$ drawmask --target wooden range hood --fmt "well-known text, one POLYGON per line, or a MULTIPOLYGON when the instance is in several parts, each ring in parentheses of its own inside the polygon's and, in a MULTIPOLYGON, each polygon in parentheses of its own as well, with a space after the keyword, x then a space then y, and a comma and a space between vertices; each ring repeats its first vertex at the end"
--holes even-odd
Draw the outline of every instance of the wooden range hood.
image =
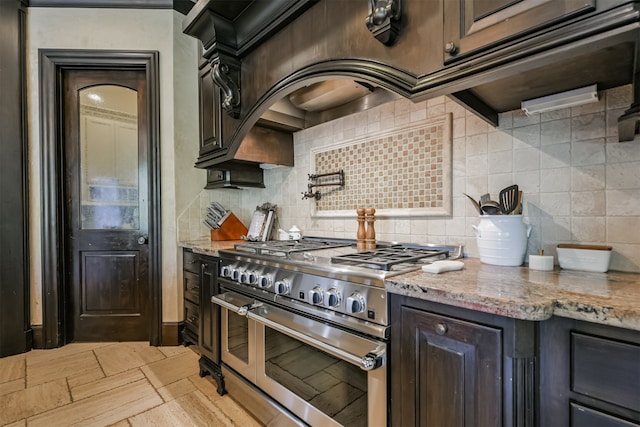
MULTIPOLYGON (((593 84, 602 90, 633 83, 635 100, 620 120, 620 140, 633 139, 638 131, 640 46, 640 3, 622 0, 531 2, 523 1, 521 7, 530 7, 530 15, 538 20, 540 8, 554 7, 561 2, 575 8, 574 12, 519 32, 513 29, 519 18, 486 23, 487 31, 497 42, 487 42, 479 48, 452 54, 449 48, 450 26, 461 22, 452 18, 452 5, 472 4, 471 0, 452 0, 445 2, 426 2, 422 0, 402 0, 401 22, 395 28, 397 35, 386 45, 363 24, 370 13, 369 0, 342 2, 327 0, 295 0, 247 1, 200 0, 184 20, 184 32, 202 40, 204 58, 219 69, 219 83, 228 101, 222 116, 222 127, 229 151, 218 161, 228 161, 240 156, 246 158, 258 148, 242 142, 256 124, 281 131, 291 132, 402 97, 418 102, 435 96, 448 95, 493 125, 498 126, 498 113, 518 109, 522 101, 593 84), (317 96, 314 102, 318 103, 332 91, 332 87, 321 82, 345 79, 371 92, 326 110, 308 107, 308 102, 296 102, 297 95, 317 89, 328 91, 317 96), (282 99, 287 106, 284 110, 276 103, 282 99), (499 32, 514 31, 503 37, 499 32)), ((380 0, 394 4, 401 0, 380 0)))

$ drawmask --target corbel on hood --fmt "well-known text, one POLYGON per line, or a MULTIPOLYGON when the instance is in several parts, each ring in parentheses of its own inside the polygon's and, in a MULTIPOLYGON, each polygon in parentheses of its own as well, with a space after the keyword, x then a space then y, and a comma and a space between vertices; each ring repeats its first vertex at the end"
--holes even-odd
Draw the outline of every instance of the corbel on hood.
MULTIPOLYGON (((242 58, 284 26, 302 13, 319 0, 271 0, 267 1, 249 0, 199 0, 187 15, 183 22, 183 32, 200 40, 202 44, 201 57, 211 64, 211 79, 221 91, 220 107, 234 120, 239 119, 241 114, 241 66, 242 58)), ((196 163, 197 167, 208 168, 221 163, 229 164, 229 161, 240 161, 244 168, 248 168, 250 163, 269 163, 289 165, 293 164, 292 134, 257 126, 247 132, 241 148, 235 147, 228 155, 225 149, 206 159, 199 159, 196 163)))

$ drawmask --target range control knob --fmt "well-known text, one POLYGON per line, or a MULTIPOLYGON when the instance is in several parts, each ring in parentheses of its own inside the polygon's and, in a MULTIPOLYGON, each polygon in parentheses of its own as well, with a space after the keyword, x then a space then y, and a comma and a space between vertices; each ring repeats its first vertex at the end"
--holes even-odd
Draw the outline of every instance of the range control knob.
POLYGON ((318 286, 315 287, 309 291, 309 301, 313 304, 318 305, 322 304, 323 300, 323 289, 318 286))
POLYGON ((256 283, 258 278, 255 272, 248 271, 244 271, 240 273, 240 282, 244 284, 248 284, 251 285, 256 283))
POLYGON ((231 271, 231 275, 230 276, 231 280, 238 282, 240 281, 242 270, 235 268, 234 267, 231 271))
POLYGON ((220 270, 221 277, 226 278, 230 278, 232 273, 233 268, 229 265, 226 265, 221 267, 221 272, 220 270))
POLYGON ((335 288, 332 288, 327 291, 325 296, 324 299, 324 304, 325 306, 330 308, 339 306, 341 302, 341 296, 339 291, 335 288))
POLYGON ((285 295, 289 294, 290 290, 290 284, 288 279, 284 279, 280 280, 275 283, 275 288, 274 290, 276 294, 281 295, 285 295))
POLYGON ((346 311, 353 314, 360 313, 364 311, 366 306, 363 296, 357 292, 355 292, 347 298, 346 303, 346 311))
POLYGON ((271 287, 273 284, 273 276, 270 274, 264 274, 266 275, 262 275, 257 279, 257 283, 259 287, 265 289, 271 287))

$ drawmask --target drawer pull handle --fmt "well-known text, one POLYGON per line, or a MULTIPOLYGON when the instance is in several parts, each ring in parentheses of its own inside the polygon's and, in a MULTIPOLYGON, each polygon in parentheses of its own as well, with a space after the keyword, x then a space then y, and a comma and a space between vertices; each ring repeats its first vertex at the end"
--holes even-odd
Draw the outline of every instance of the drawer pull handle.
POLYGON ((193 259, 195 260, 188 261, 188 262, 186 263, 191 265, 197 263, 197 259, 193 259))
POLYGON ((435 330, 438 335, 445 335, 447 331, 447 327, 446 324, 442 323, 438 323, 436 326, 435 330))

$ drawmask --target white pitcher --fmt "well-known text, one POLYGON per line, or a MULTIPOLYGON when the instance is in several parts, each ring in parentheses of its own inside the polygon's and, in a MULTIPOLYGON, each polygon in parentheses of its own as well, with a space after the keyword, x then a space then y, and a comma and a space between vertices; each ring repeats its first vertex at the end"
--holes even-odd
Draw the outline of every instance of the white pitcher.
POLYGON ((472 225, 477 237, 477 244, 481 263, 504 266, 519 266, 523 263, 527 248, 527 240, 531 232, 532 226, 528 224, 524 224, 522 215, 482 215, 478 226, 472 225))

